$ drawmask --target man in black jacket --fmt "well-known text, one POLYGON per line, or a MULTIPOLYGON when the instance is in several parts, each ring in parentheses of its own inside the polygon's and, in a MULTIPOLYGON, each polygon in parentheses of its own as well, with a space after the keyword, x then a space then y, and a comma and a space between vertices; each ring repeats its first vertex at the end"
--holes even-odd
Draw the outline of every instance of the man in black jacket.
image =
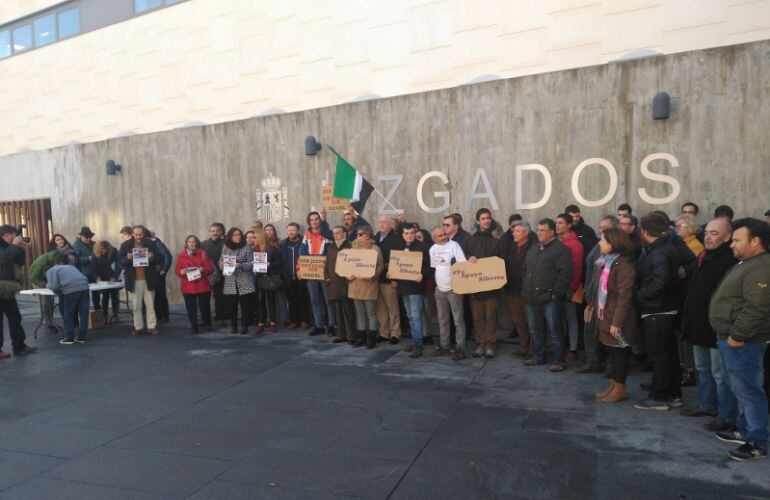
POLYGON ((146 311, 146 332, 152 335, 158 335, 157 323, 154 304, 154 294, 159 282, 159 272, 156 266, 160 258, 155 242, 145 236, 145 227, 135 225, 132 229, 133 238, 122 243, 118 253, 118 264, 124 269, 124 277, 125 289, 131 299, 134 325, 132 335, 136 336, 142 334, 145 328, 145 323, 142 311, 143 304, 146 311), (138 263, 134 257, 135 249, 138 257, 142 254, 147 259, 147 263, 138 263))
POLYGON ((583 255, 587 255, 599 241, 594 230, 586 224, 580 213, 580 209, 575 205, 570 205, 565 208, 565 212, 572 217, 572 223, 571 230, 577 235, 580 242, 583 247, 584 251, 583 255))
POLYGON ((528 358, 531 354, 530 331, 527 323, 526 308, 522 295, 522 285, 524 274, 524 266, 527 253, 530 247, 536 243, 536 237, 531 231, 529 224, 520 220, 512 222, 510 245, 505 239, 505 235, 501 238, 505 257, 507 282, 505 286, 507 304, 509 313, 519 339, 519 350, 516 355, 523 358, 528 358))
POLYGON ((678 356, 677 339, 675 333, 676 319, 679 312, 677 281, 677 272, 681 264, 681 259, 677 250, 668 239, 671 230, 666 219, 658 214, 652 213, 643 217, 640 223, 642 239, 645 245, 644 249, 637 263, 638 287, 635 297, 641 314, 643 332, 646 342, 649 357, 653 367, 653 380, 648 397, 642 401, 634 404, 635 408, 645 410, 664 410, 681 406, 681 388, 682 374, 678 356))
POLYGON ((0 228, 0 280, 9 286, 7 290, 4 286, 0 293, 0 332, 0 359, 6 358, 11 355, 2 351, 3 337, 3 322, 4 316, 8 317, 12 349, 15 355, 24 355, 34 353, 38 348, 26 346, 25 341, 25 333, 21 323, 21 316, 15 296, 17 282, 16 275, 16 267, 24 265, 26 254, 24 250, 26 243, 21 236, 17 236, 15 227, 3 224, 0 228))
POLYGON ((215 222, 210 225, 209 230, 210 238, 202 242, 202 247, 211 262, 214 263, 218 278, 212 287, 215 311, 214 320, 221 322, 225 322, 228 318, 228 309, 226 306, 223 291, 223 280, 216 266, 221 256, 224 243, 224 235, 225 229, 223 224, 219 222, 215 222))
POLYGON ((526 255, 522 294, 527 307, 527 315, 532 341, 532 357, 522 362, 527 366, 544 365, 546 344, 544 328, 546 324, 551 339, 552 363, 550 368, 551 372, 562 372, 566 366, 564 361, 566 337, 564 329, 563 310, 563 302, 566 298, 573 271, 571 250, 556 238, 556 222, 549 218, 539 221, 536 232, 538 243, 531 246, 526 255))
POLYGON ((715 219, 707 224, 704 235, 705 251, 690 267, 688 273, 691 277, 689 292, 685 302, 683 328, 688 343, 693 347, 695 368, 698 374, 698 405, 693 408, 684 408, 681 413, 686 416, 711 416, 716 418, 707 425, 707 429, 716 432, 730 429, 735 425, 737 414, 737 406, 735 398, 730 389, 728 380, 722 369, 716 342, 717 338, 708 318, 709 304, 712 296, 725 273, 738 262, 730 247, 732 236, 731 224, 721 219, 715 219))
POLYGON ((375 237, 375 243, 380 247, 385 268, 379 279, 379 296, 377 304, 377 316, 380 327, 380 334, 381 340, 389 340, 390 344, 398 344, 401 334, 401 322, 397 289, 397 285, 387 278, 390 251, 398 246, 403 245, 403 240, 400 235, 396 233, 394 220, 389 215, 381 215, 379 219, 379 231, 375 237))
POLYGON ((402 230, 402 242, 393 247, 392 252, 396 250, 421 253, 422 257, 419 280, 414 281, 399 279, 393 280, 397 285, 397 293, 403 302, 409 322, 412 344, 403 350, 410 353, 410 358, 418 358, 422 353, 424 332, 423 327, 422 312, 425 292, 425 280, 429 272, 429 262, 426 245, 416 239, 417 225, 413 223, 405 223, 402 230))

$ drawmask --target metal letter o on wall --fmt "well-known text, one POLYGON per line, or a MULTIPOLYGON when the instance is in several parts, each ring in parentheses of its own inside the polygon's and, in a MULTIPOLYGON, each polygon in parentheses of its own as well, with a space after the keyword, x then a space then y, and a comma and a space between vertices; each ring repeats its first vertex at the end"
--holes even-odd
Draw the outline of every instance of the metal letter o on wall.
POLYGON ((601 158, 590 158, 580 163, 576 168, 572 176, 571 187, 572 193, 576 200, 582 205, 588 207, 597 207, 607 204, 614 196, 618 186, 618 179, 616 169, 608 160, 601 158), (593 164, 597 164, 603 166, 608 172, 610 179, 610 185, 607 194, 599 200, 591 201, 583 197, 579 190, 578 183, 581 174, 584 169, 593 164))

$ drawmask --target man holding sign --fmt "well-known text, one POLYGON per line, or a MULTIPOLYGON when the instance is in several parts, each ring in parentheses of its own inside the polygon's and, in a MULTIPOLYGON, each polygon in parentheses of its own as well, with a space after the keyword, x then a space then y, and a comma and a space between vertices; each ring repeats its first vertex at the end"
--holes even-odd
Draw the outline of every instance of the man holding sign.
POLYGON ((134 328, 132 332, 134 336, 141 334, 146 326, 142 313, 142 303, 144 302, 146 310, 147 326, 147 333, 158 336, 159 332, 156 327, 156 318, 154 304, 154 292, 160 281, 160 276, 156 265, 158 261, 158 252, 155 242, 145 236, 145 230, 143 226, 133 226, 132 231, 133 238, 124 241, 119 250, 119 264, 124 270, 125 289, 129 294, 132 304, 134 328), (136 261, 133 260, 136 254, 136 261))
MULTIPOLYGON (((497 339, 497 318, 499 289, 471 294, 470 300, 474 327, 474 334, 477 345, 474 357, 479 357, 483 355, 488 359, 494 358, 497 339)), ((481 208, 475 213, 479 228, 465 243, 466 256, 469 262, 476 263, 478 259, 496 256, 504 259, 504 251, 500 238, 502 231, 498 225, 494 223, 489 209, 481 208)))
POLYGON ((435 244, 431 247, 429 252, 431 265, 434 269, 434 273, 436 285, 435 295, 440 331, 440 345, 431 356, 441 356, 449 354, 450 340, 450 318, 453 317, 456 330, 456 347, 453 359, 457 361, 465 358, 465 328, 463 301, 463 296, 454 293, 452 285, 452 274, 451 265, 457 262, 465 262, 466 258, 461 246, 456 242, 449 239, 445 230, 441 225, 433 229, 433 240, 435 244))
POLYGON ((425 291, 424 283, 426 275, 429 271, 428 256, 425 245, 416 239, 417 227, 412 223, 407 223, 403 225, 402 240, 395 245, 390 253, 388 269, 388 276, 396 286, 397 293, 402 299, 408 317, 412 339, 412 344, 404 349, 404 352, 410 352, 410 358, 416 358, 422 355, 423 341, 422 307, 425 291), (411 252, 420 255, 419 262, 415 262, 410 256, 411 252))

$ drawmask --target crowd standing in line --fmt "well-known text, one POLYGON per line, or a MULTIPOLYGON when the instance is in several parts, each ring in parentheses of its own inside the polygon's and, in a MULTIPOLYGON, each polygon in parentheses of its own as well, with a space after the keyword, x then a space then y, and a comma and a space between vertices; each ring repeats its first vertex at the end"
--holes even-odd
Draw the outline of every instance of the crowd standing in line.
MULTIPOLYGON (((340 225, 330 228, 324 211, 308 213, 305 232, 297 222, 286 225, 286 238, 280 239, 275 226, 256 220, 248 232, 215 221, 203 243, 193 234, 185 239, 175 263, 192 335, 230 323, 231 333, 245 335, 254 324, 256 334, 276 333, 278 325, 309 330, 309 336, 329 335, 333 342, 374 349, 380 341, 397 345, 407 334, 410 341, 404 348, 411 358, 421 358, 425 344, 432 343, 429 318, 436 315, 440 343, 430 352, 431 357, 451 356, 458 363, 467 357, 466 342, 474 339, 473 357, 491 359, 497 357, 499 305, 504 304, 520 343, 515 354, 528 368, 546 364, 551 372, 605 373, 609 383, 595 398, 610 405, 629 399, 627 377, 633 365, 651 373, 651 379, 641 385, 647 396, 632 404, 641 411, 680 408, 683 416, 712 418, 705 426, 721 440, 741 445, 728 454, 737 461, 766 458, 768 441, 767 362, 770 321, 770 210, 765 221, 749 218, 735 220, 731 207, 719 206, 710 221, 700 226, 698 205, 688 201, 674 220, 657 210, 638 218, 626 202, 599 221, 598 234, 584 221, 577 206, 570 205, 553 219, 545 217, 531 226, 518 214, 510 215, 505 232, 486 207, 476 211, 473 231, 465 231, 461 214, 449 214, 429 232, 400 216, 380 215, 376 230, 351 207, 340 225), (504 259, 507 282, 501 289, 463 295, 453 292, 451 266, 459 262, 475 263, 490 256, 504 259), (337 275, 336 256, 345 249, 373 249, 376 253, 376 269, 372 277, 337 275), (418 280, 395 279, 388 268, 392 251, 417 252, 422 258, 418 280), (301 255, 326 256, 325 280, 304 279, 300 264, 301 255), (697 405, 683 408, 681 386, 698 384, 697 405)), ((88 282, 122 279, 132 304, 133 335, 159 335, 158 323, 169 320, 165 280, 173 261, 167 246, 151 231, 136 225, 122 228, 119 250, 104 241, 95 244, 93 231, 84 226, 72 246, 63 235, 54 235, 49 251, 29 266, 33 285, 50 287, 59 297, 64 324, 63 345, 85 342, 89 303, 106 313, 111 299, 114 317, 120 308, 114 291, 89 296, 88 282)), ((0 227, 0 318, 7 315, 15 355, 35 353, 35 348, 27 346, 15 297, 18 267, 24 264, 24 242, 10 225, 0 227)), ((45 324, 53 324, 51 300, 44 313, 45 324)))

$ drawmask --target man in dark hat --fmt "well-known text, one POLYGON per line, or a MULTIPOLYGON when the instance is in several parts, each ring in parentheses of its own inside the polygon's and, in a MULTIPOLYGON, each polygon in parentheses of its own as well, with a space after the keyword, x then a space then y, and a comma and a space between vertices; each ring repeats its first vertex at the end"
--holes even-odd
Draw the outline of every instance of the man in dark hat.
POLYGON ((88 226, 83 226, 78 234, 78 236, 73 245, 73 249, 77 257, 80 271, 85 275, 89 282, 96 282, 95 275, 93 268, 93 249, 95 245, 93 238, 94 234, 88 226))

